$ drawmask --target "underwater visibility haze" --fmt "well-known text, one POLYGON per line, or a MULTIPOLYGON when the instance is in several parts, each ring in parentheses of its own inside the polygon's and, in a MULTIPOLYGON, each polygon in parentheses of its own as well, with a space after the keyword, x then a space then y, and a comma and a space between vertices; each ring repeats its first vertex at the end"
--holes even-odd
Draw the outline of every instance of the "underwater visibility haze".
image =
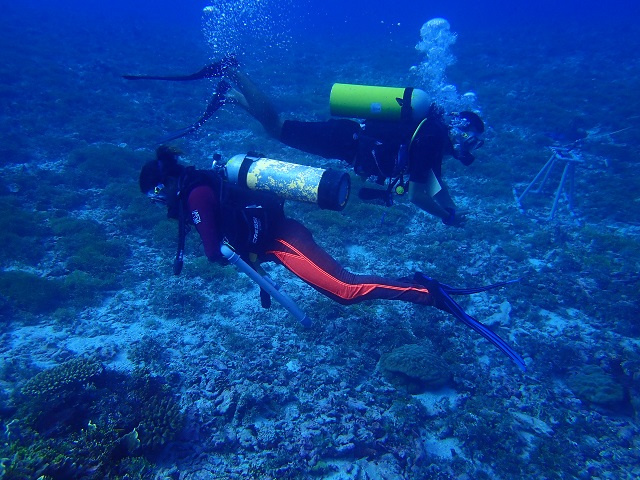
POLYGON ((425 479, 632 479, 640 477, 640 328, 639 324, 640 192, 638 145, 640 141, 640 7, 638 2, 374 1, 263 0, 98 2, 2 1, 0 55, 0 479, 425 479), (320 121, 330 118, 329 97, 333 83, 420 88, 447 111, 474 111, 485 121, 484 143, 469 166, 446 157, 442 175, 467 223, 461 228, 446 225, 396 194, 392 205, 360 199, 356 191, 366 184, 343 162, 302 152, 277 141, 240 107, 227 102, 198 128, 171 141, 186 164, 207 170, 213 160, 256 151, 271 159, 350 173, 352 193, 343 211, 325 210, 314 204, 287 200, 284 212, 312 230, 316 241, 351 272, 401 278, 418 271, 453 287, 464 288, 514 281, 499 288, 455 297, 460 306, 489 330, 429 307, 400 302, 370 301, 344 307, 324 296, 279 265, 263 264, 267 273, 313 323, 305 328, 277 302, 262 309, 258 285, 232 266, 208 261, 196 231, 186 236, 183 274, 172 275, 178 237, 176 223, 139 191, 138 178, 142 165, 154 159, 158 140, 199 120, 218 85, 218 78, 187 82, 128 81, 122 75, 187 75, 230 55, 273 101, 284 119, 320 121), (480 335, 497 335, 518 354, 509 358, 480 335))

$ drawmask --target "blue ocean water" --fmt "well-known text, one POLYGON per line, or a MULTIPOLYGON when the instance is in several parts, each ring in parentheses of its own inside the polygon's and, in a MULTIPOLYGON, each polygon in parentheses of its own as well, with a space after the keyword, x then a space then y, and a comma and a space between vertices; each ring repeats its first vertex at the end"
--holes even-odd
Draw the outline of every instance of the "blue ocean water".
MULTIPOLYGON (((640 5, 636 2, 408 2, 254 0, 232 1, 43 1, 1 2, 0 33, 0 264, 0 478, 433 478, 637 478, 640 474, 638 275, 640 260, 640 180, 638 176, 640 5), (317 242, 353 272, 402 277, 418 269, 453 286, 472 286, 520 278, 516 285, 460 299, 463 308, 497 332, 526 359, 526 374, 471 330, 437 310, 394 302, 375 302, 343 307, 331 302, 281 268, 268 266, 268 272, 316 322, 304 330, 278 306, 261 310, 255 285, 229 267, 207 263, 195 232, 188 236, 184 273, 178 278, 171 274, 177 227, 138 193, 138 169, 153 156, 157 138, 194 122, 202 113, 216 82, 126 82, 122 74, 186 74, 231 53, 288 118, 318 120, 329 118, 328 95, 333 82, 422 87, 438 98, 479 111, 487 125, 486 141, 472 167, 446 160, 444 176, 458 205, 470 218, 464 229, 448 228, 399 197, 391 209, 352 198, 344 212, 320 211, 315 205, 287 203, 287 213, 310 227, 317 242), (421 27, 433 18, 446 18, 451 30, 446 48, 421 37, 421 27), (558 163, 540 191, 522 194, 549 159, 558 163), (554 219, 548 219, 565 165, 574 165, 558 200, 554 219), (398 378, 428 385, 422 394, 407 388, 398 378), (389 366, 400 355, 401 372, 394 377, 389 366), (570 149, 556 158, 552 147, 570 149)), ((343 169, 342 163, 295 151, 275 141, 241 109, 226 106, 194 134, 174 141, 188 162, 206 169, 214 152, 226 157, 251 150, 292 162, 343 169)))

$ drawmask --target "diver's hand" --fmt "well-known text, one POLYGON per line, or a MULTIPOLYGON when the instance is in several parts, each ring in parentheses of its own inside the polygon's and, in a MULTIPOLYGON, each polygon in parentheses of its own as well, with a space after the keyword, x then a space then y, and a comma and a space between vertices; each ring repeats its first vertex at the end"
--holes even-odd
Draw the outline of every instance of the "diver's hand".
POLYGON ((459 227, 463 227, 466 223, 467 219, 465 214, 461 212, 457 212, 454 208, 445 208, 449 213, 448 217, 442 219, 443 224, 448 226, 459 227))

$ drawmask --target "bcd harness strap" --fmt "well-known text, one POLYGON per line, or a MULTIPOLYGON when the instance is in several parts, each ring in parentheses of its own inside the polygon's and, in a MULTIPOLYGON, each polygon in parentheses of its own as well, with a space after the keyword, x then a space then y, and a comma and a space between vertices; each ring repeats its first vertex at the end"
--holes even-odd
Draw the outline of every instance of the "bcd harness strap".
MULTIPOLYGON (((404 143, 399 145, 394 168, 394 175, 388 177, 378 176, 377 183, 381 184, 388 180, 387 186, 386 190, 382 190, 364 187, 360 189, 360 198, 365 200, 377 198, 382 199, 387 207, 393 206, 393 194, 402 195, 408 190, 408 181, 404 179, 409 169, 412 150, 415 140, 419 132, 427 120, 425 117, 418 125, 412 134, 408 144, 404 143)), ((407 87, 402 104, 402 115, 405 119, 405 108, 408 97, 409 107, 409 116, 411 112, 410 102, 411 98, 411 89, 407 87)), ((375 152, 371 153, 378 169, 381 170, 377 162, 375 152)))
POLYGON ((189 228, 186 222, 186 216, 185 212, 186 206, 183 202, 181 195, 185 186, 186 173, 180 176, 178 183, 178 191, 176 195, 178 200, 178 244, 177 251, 173 266, 173 272, 176 276, 180 274, 183 266, 186 234, 188 232, 189 228))

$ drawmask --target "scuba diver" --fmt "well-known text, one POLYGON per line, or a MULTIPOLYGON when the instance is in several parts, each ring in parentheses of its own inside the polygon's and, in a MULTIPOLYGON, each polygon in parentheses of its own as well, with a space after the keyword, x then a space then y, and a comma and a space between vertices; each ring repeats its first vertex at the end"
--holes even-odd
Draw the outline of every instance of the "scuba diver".
POLYGON ((394 195, 408 192, 409 200, 418 207, 441 220, 445 225, 461 227, 466 223, 466 216, 458 210, 442 177, 442 163, 445 155, 450 155, 468 166, 474 161, 473 152, 483 145, 484 122, 476 113, 468 111, 448 113, 429 101, 426 93, 418 89, 336 84, 332 88, 330 104, 333 116, 346 117, 320 122, 282 120, 272 102, 238 66, 236 59, 229 56, 192 74, 183 76, 123 76, 127 79, 154 79, 179 81, 221 77, 218 87, 202 117, 193 125, 166 136, 160 144, 197 131, 223 104, 237 104, 261 123, 269 135, 291 147, 327 158, 343 160, 353 167, 355 173, 386 188, 361 188, 358 195, 365 200, 381 199, 388 207, 392 204, 394 195), (364 118, 363 122, 351 118, 364 118))
MULTIPOLYGON (((373 275, 357 275, 346 270, 328 253, 315 243, 311 232, 299 222, 284 215, 283 198, 272 191, 257 191, 233 181, 228 164, 209 170, 199 170, 179 163, 180 150, 163 145, 156 149, 156 158, 143 166, 139 179, 140 190, 153 201, 167 206, 169 218, 179 219, 179 242, 173 274, 180 274, 184 256, 184 238, 190 225, 194 225, 201 238, 206 256, 213 262, 241 264, 249 268, 241 269, 259 283, 263 308, 270 305, 270 293, 277 294, 269 282, 263 282, 261 263, 274 262, 283 266, 319 292, 342 305, 348 305, 368 300, 394 300, 435 307, 454 316, 495 345, 524 370, 526 365, 522 357, 493 332, 468 314, 452 299, 452 295, 471 294, 503 286, 513 282, 503 282, 478 288, 458 289, 442 284, 420 272, 416 272, 410 277, 395 280, 373 275)), ((238 171, 260 182, 259 174, 263 173, 272 179, 283 169, 279 164, 269 173, 266 159, 257 159, 249 154, 238 163, 238 171), (264 162, 256 172, 252 172, 253 162, 264 162)), ((344 207, 348 195, 340 179, 335 190, 339 197, 335 210, 344 207)), ((288 299, 274 297, 295 315, 288 299)), ((309 325, 308 318, 302 314, 297 318, 305 325, 309 325)), ((317 191, 326 190, 321 181, 317 191)), ((341 172, 344 177, 349 178, 348 174, 341 172)), ((314 168, 296 165, 305 169, 314 168)))

